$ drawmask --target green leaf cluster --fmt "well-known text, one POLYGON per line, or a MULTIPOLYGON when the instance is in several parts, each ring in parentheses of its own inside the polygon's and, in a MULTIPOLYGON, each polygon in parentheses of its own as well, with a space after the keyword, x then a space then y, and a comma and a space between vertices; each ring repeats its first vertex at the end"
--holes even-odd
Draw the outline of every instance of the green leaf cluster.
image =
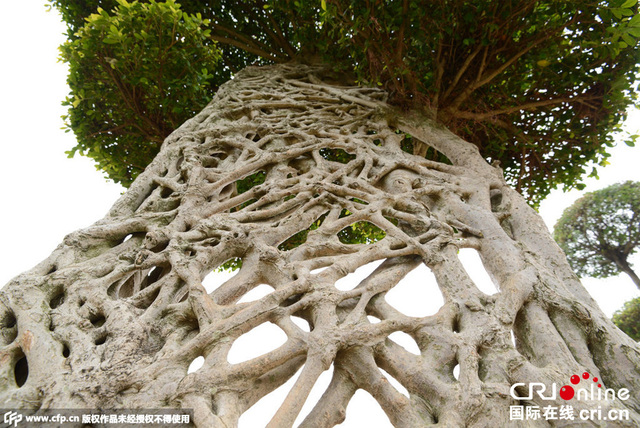
MULTIPOLYGON (((386 232, 371 222, 365 221, 358 221, 344 228, 337 233, 338 240, 344 244, 372 244, 386 237, 386 232)), ((321 227, 325 219, 329 213, 327 212, 321 216, 306 229, 298 232, 290 237, 279 245, 278 249, 282 251, 289 251, 305 243, 310 232, 316 230, 321 227)), ((346 209, 343 209, 338 218, 349 217, 352 213, 346 209)), ((367 203, 354 198, 354 202, 360 203, 366 205, 367 203)))
POLYGON ((279 243, 278 249, 282 251, 288 251, 293 249, 305 243, 307 240, 309 232, 316 230, 322 225, 327 216, 328 216, 329 212, 327 212, 322 215, 316 220, 306 229, 298 232, 290 237, 280 244, 279 243))
POLYGON ((242 268, 242 259, 238 257, 236 257, 228 260, 221 265, 215 270, 216 272, 235 271, 242 268))
POLYGON ((146 3, 118 0, 117 5, 110 14, 102 8, 87 17, 83 26, 60 48, 62 60, 69 64, 68 83, 72 92, 63 104, 69 107, 68 114, 64 117, 68 128, 74 131, 78 144, 68 152, 70 157, 79 153, 95 160, 97 168, 113 180, 127 187, 154 157, 163 141, 172 131, 203 108, 209 101, 215 89, 213 71, 218 68, 221 54, 210 37, 209 21, 200 16, 184 13, 173 0, 146 3))
POLYGON ((338 234, 338 239, 344 244, 372 244, 386 237, 386 232, 371 222, 365 221, 358 221, 343 229, 338 234))
POLYGON ((640 182, 627 181, 587 194, 564 211, 554 228, 554 238, 566 254, 570 264, 577 274, 600 278, 615 276, 629 267, 627 259, 640 248, 640 182))
POLYGON ((638 104, 634 90, 638 71, 640 26, 637 0, 585 1, 466 1, 456 0, 420 1, 385 1, 329 0, 323 22, 333 44, 332 57, 348 57, 359 81, 365 84, 381 86, 390 93, 394 102, 412 108, 424 104, 443 123, 460 136, 477 145, 488 161, 499 161, 508 180, 535 205, 557 186, 576 187, 587 173, 596 174, 593 166, 606 164, 610 147, 629 106, 638 104))
POLYGON ((612 320, 616 326, 636 341, 640 340, 640 297, 639 297, 625 303, 622 309, 619 310, 614 313, 612 320))
MULTIPOLYGON (((486 160, 500 163, 508 180, 535 205, 554 188, 580 187, 583 176, 597 174, 595 167, 606 165, 609 150, 629 107, 637 104, 635 85, 639 60, 640 19, 637 0, 538 0, 429 0, 227 0, 205 1, 185 0, 181 2, 182 20, 194 15, 208 21, 209 36, 201 44, 221 59, 194 83, 183 77, 190 92, 200 90, 192 85, 203 84, 202 92, 211 96, 215 87, 246 65, 296 61, 323 61, 360 84, 381 87, 388 91, 392 103, 408 109, 423 109, 458 135, 478 146, 486 160)), ((146 155, 135 156, 134 151, 148 152, 149 137, 140 135, 121 147, 127 156, 116 157, 121 141, 104 135, 105 126, 84 127, 80 117, 70 120, 70 127, 80 136, 98 132, 105 138, 91 146, 95 151, 109 151, 112 161, 104 161, 101 168, 120 170, 123 159, 135 157, 141 167, 152 159, 146 155)), ((124 7, 114 0, 50 0, 61 12, 68 25, 70 41, 84 38, 85 18, 101 7, 105 12, 124 7)), ((80 86, 93 84, 111 88, 108 75, 95 72, 97 65, 86 59, 81 74, 72 66, 76 86, 69 104, 85 109, 80 86), (78 83, 87 79, 95 83, 78 83)), ((89 59, 100 56, 100 47, 120 48, 124 40, 136 39, 119 24, 110 22, 101 33, 101 43, 93 42, 82 53, 89 59)), ((170 99, 154 100, 167 115, 174 106, 185 109, 175 87, 170 99)), ((122 102, 109 109, 95 108, 97 117, 120 114, 130 108, 122 102)), ((125 57, 107 56, 117 65, 132 57, 130 50, 119 53, 125 57)), ((155 51, 143 51, 137 59, 155 61, 155 51)), ((151 70, 149 76, 138 75, 158 85, 158 76, 151 70)), ((152 31, 164 31, 162 25, 144 31, 160 38, 152 31)), ((81 137, 83 152, 88 150, 87 137, 81 137)), ((174 117, 163 122, 168 128, 178 120, 174 117)), ((199 62, 193 70, 203 70, 199 62)), ((626 143, 633 145, 633 136, 626 143)))
POLYGON ((341 149, 323 148, 319 150, 319 154, 325 159, 330 161, 337 162, 345 164, 356 158, 356 154, 351 154, 341 149))
POLYGON ((252 188, 265 182, 267 174, 266 171, 261 170, 246 177, 237 181, 236 182, 236 190, 238 194, 244 193, 252 188))

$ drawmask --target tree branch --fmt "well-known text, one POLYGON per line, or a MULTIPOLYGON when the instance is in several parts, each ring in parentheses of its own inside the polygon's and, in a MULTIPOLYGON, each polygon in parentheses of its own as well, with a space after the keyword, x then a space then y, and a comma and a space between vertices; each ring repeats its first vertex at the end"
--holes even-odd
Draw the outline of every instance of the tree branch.
POLYGON ((466 72, 474 58, 475 58, 482 49, 483 46, 480 43, 477 48, 469 55, 466 58, 463 64, 458 71, 455 76, 452 82, 447 89, 444 94, 443 99, 446 99, 451 93, 458 83, 464 73, 466 72))
POLYGON ((539 44, 548 39, 560 30, 556 30, 546 34, 545 36, 535 40, 529 44, 526 48, 520 50, 514 55, 500 66, 484 75, 477 77, 474 83, 471 84, 454 99, 449 108, 453 110, 457 109, 464 101, 466 101, 473 92, 480 87, 492 81, 495 77, 499 75, 532 49, 539 44))
POLYGON ((408 10, 409 8, 408 4, 408 0, 403 0, 402 9, 402 22, 399 31, 396 46, 396 58, 398 63, 401 63, 402 61, 403 52, 405 44, 404 43, 404 39, 407 23, 408 10))
MULTIPOLYGON (((439 39, 438 46, 436 56, 436 69, 435 90, 435 94, 433 98, 432 107, 434 110, 433 117, 437 117, 437 111, 439 103, 442 83, 442 77, 444 74, 444 68, 442 56, 442 39, 439 39)), ((442 98, 446 98, 446 95, 442 98)))
POLYGON ((271 53, 258 48, 254 46, 248 45, 233 39, 220 35, 212 34, 210 37, 212 40, 234 46, 247 52, 252 53, 266 59, 276 62, 283 62, 286 60, 271 53))
POLYGON ((257 5, 261 6, 257 14, 255 8, 250 8, 245 12, 249 15, 258 23, 262 29, 275 45, 280 47, 290 57, 295 57, 295 51, 285 38, 280 34, 276 34, 279 29, 278 25, 271 15, 268 15, 267 19, 274 27, 277 31, 273 31, 265 20, 263 15, 264 11, 263 7, 264 3, 260 0, 257 5))
POLYGON ((234 38, 243 42, 246 44, 265 51, 270 51, 273 53, 278 53, 274 51, 267 45, 246 35, 239 32, 224 25, 219 23, 214 24, 214 29, 219 30, 234 38))
POLYGON ((277 37, 279 44, 288 55, 292 58, 296 57, 296 52, 292 45, 289 42, 286 36, 284 35, 282 30, 277 23, 270 13, 269 17, 269 21, 274 27, 274 32, 277 37))
POLYGON ((550 99, 527 103, 510 107, 483 113, 478 113, 467 111, 453 110, 449 110, 452 116, 458 118, 475 120, 480 121, 484 120, 490 117, 517 112, 517 111, 528 110, 533 110, 541 107, 573 102, 585 102, 593 99, 600 98, 597 96, 592 96, 584 97, 579 96, 575 97, 550 99))

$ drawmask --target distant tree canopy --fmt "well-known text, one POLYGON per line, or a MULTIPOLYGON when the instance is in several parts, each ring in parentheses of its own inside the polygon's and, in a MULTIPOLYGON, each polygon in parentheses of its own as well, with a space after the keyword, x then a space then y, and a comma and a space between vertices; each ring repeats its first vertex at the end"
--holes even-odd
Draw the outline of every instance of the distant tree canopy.
POLYGON ((612 319, 614 323, 619 328, 636 341, 640 340, 640 297, 639 297, 625 303, 622 309, 615 312, 612 319))
POLYGON ((617 275, 621 272, 626 272, 640 289, 640 281, 628 261, 629 256, 635 253, 640 246, 640 183, 628 181, 623 183, 613 185, 599 191, 588 193, 564 211, 554 228, 554 237, 560 246, 564 250, 573 269, 580 275, 604 278, 617 275))
MULTIPOLYGON (((68 25, 69 42, 62 48, 64 60, 70 64, 69 126, 78 136, 78 144, 73 150, 94 158, 110 178, 127 186, 155 155, 159 143, 175 126, 203 107, 220 84, 246 65, 293 61, 323 61, 363 84, 385 88, 390 95, 390 102, 402 108, 424 111, 465 139, 478 146, 486 160, 499 161, 508 180, 535 205, 556 186, 577 187, 591 164, 605 165, 614 132, 619 129, 627 108, 636 102, 633 86, 638 70, 640 26, 637 0, 586 1, 460 0, 419 1, 415 0, 322 0, 192 1, 138 4, 119 0, 51 0, 68 25)), ((629 137, 626 144, 633 145, 634 136, 629 137)))

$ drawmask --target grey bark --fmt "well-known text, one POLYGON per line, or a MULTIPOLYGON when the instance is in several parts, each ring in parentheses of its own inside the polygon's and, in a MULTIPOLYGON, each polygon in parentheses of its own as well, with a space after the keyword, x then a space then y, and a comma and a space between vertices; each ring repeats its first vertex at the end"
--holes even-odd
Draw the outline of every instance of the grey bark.
MULTIPOLYGON (((335 373, 327 390, 301 426, 331 427, 343 420, 348 402, 358 388, 366 389, 378 402, 395 426, 508 426, 511 385, 517 382, 566 383, 572 374, 588 371, 609 388, 629 388, 630 400, 601 403, 574 402, 576 410, 594 407, 629 409, 631 422, 610 422, 607 426, 636 426, 640 420, 640 357, 637 346, 605 317, 577 279, 536 213, 506 184, 499 169, 484 162, 476 148, 422 116, 399 112, 387 106, 380 90, 332 84, 331 75, 319 67, 285 66, 246 69, 222 87, 210 105, 167 138, 159 155, 101 221, 67 236, 48 259, 11 281, 1 292, 0 398, 6 407, 39 408, 193 408, 197 427, 233 427, 242 413, 304 366, 300 376, 269 426, 290 427, 318 376, 333 364, 335 373), (446 303, 436 315, 420 318, 408 317, 385 302, 384 295, 421 262, 432 269, 446 303), (274 351, 244 363, 228 364, 227 352, 238 337, 263 323, 273 322, 289 336, 286 343, 274 351), (458 260, 458 248, 475 248, 500 291, 492 297, 479 291, 458 260), (336 237, 340 230, 358 221, 369 221, 387 232, 385 238, 372 244, 345 244, 336 237), (231 258, 241 258, 243 265, 237 276, 207 295, 201 279, 231 258), (453 165, 433 162, 400 150, 403 132, 446 155, 453 165), (364 264, 385 259, 378 269, 351 291, 339 291, 335 282, 364 264), (310 231, 305 243, 286 252, 277 246, 327 213, 320 228, 310 231), (414 356, 387 338, 396 330, 410 334, 422 352, 414 356), (238 195, 235 182, 259 171, 266 172, 266 182, 238 195), (263 282, 276 290, 256 302, 235 304, 244 294, 263 282), (356 156, 346 164, 325 160, 320 149, 341 149, 356 156), (378 368, 394 376, 411 393, 408 399, 392 387, 378 368), (200 355, 206 357, 203 368, 187 375, 188 364, 200 355), (305 318, 313 328, 306 333, 290 320, 292 315, 305 318), (16 368, 29 364, 26 383, 16 382, 16 368), (378 317, 382 322, 371 324, 366 315, 378 317), (460 364, 458 380, 451 372, 460 364), (341 218, 343 208, 353 214, 341 218)), ((562 399, 551 402, 534 397, 527 405, 565 405, 562 399)), ((554 422, 530 421, 529 426, 548 426, 554 422)))

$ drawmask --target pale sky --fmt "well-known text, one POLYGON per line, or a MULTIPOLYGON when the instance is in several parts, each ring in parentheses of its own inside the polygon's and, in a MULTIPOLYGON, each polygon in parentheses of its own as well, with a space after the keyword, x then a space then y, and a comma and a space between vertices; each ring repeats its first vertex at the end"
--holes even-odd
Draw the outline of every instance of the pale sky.
MULTIPOLYGON (((123 190, 120 186, 106 181, 88 159, 80 157, 68 160, 64 152, 74 146, 74 135, 61 130, 64 109, 60 104, 68 92, 66 85, 66 66, 57 62, 57 47, 64 42, 64 25, 60 22, 56 12, 45 13, 45 1, 22 1, 4 1, 0 18, 0 49, 3 59, 0 75, 0 125, 1 133, 0 158, 3 164, 0 170, 0 182, 4 182, 2 208, 0 212, 0 231, 3 243, 0 247, 0 286, 46 258, 68 233, 91 224, 103 216, 123 190)), ((640 148, 630 148, 620 143, 612 152, 611 165, 600 170, 600 180, 588 179, 585 191, 555 192, 542 204, 541 213, 550 230, 566 207, 587 191, 593 191, 624 180, 640 180, 640 148)), ((625 302, 640 294, 626 274, 605 280, 584 278, 583 283, 609 317, 625 302)), ((358 417, 349 412, 347 421, 340 426, 355 426, 365 414, 378 422, 387 418, 378 406, 372 406, 371 397, 360 390, 354 401, 362 403, 363 414, 358 417)), ((626 122, 632 133, 639 133, 640 115, 636 114, 626 122)), ((250 410, 260 414, 270 411, 275 405, 267 400, 250 410)), ((483 269, 471 266, 472 260, 463 262, 471 276, 486 276, 483 269)), ((330 375, 326 372, 319 385, 328 382, 330 375)), ((640 257, 636 256, 632 261, 640 270, 640 257)), ((406 292, 409 298, 414 290, 408 284, 406 292)), ((402 293, 398 291, 397 301, 402 302, 402 293)), ((427 309, 406 307, 406 311, 427 309)), ((489 291, 492 286, 489 281, 484 287, 489 291)))

